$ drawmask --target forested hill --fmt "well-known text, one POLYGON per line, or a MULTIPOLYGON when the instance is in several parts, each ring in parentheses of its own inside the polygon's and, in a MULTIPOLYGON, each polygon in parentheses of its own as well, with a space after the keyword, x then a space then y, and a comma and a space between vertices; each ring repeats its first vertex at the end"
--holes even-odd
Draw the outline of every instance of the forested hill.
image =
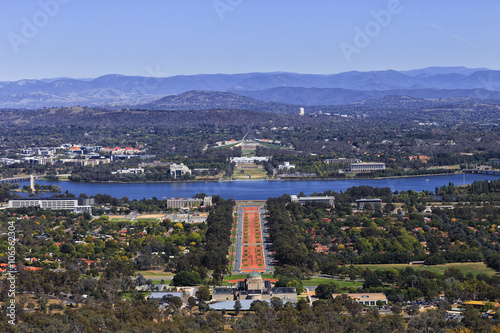
MULTIPOLYGON (((61 108, 49 108, 37 110, 0 110, 0 127, 19 126, 29 127, 50 126, 71 126, 120 128, 135 127, 190 128, 204 126, 227 126, 247 124, 269 124, 269 122, 278 121, 290 116, 262 112, 242 110, 217 110, 195 111, 182 111, 128 110, 113 111, 101 109, 76 107, 65 107, 61 108)), ((298 125, 302 118, 296 115, 298 125)))
POLYGON ((396 122, 405 122, 412 121, 428 123, 436 122, 442 124, 463 123, 498 126, 500 122, 500 102, 492 100, 480 100, 461 98, 432 100, 398 96, 389 96, 382 99, 372 99, 357 103, 336 106, 308 107, 304 117, 299 116, 299 106, 263 102, 231 94, 208 92, 185 93, 182 101, 179 96, 163 98, 156 104, 156 108, 166 108, 162 110, 141 108, 114 110, 84 107, 55 107, 36 110, 0 109, 0 126, 78 126, 101 127, 128 127, 132 126, 161 127, 165 128, 179 126, 190 127, 203 126, 264 124, 269 125, 269 121, 282 120, 281 126, 299 126, 311 123, 313 117, 321 117, 323 122, 335 122, 355 118, 396 122), (182 109, 183 100, 190 108, 182 109), (171 111, 167 108, 179 108, 180 110, 171 111))
POLYGON ((267 102, 231 93, 210 91, 198 91, 191 91, 177 95, 167 96, 147 104, 137 106, 136 109, 159 110, 196 110, 219 109, 240 109, 271 112, 278 113, 299 113, 299 106, 289 104, 273 102, 267 102))

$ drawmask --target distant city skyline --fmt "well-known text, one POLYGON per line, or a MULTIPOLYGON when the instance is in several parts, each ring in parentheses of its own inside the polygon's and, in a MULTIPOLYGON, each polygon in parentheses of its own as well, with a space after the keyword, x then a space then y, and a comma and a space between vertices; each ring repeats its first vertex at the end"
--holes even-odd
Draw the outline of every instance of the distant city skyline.
POLYGON ((108 74, 162 77, 199 74, 266 72, 287 72, 319 74, 332 74, 349 71, 408 70, 434 66, 441 67, 462 66, 473 68, 499 69, 500 41, 495 32, 500 30, 497 14, 500 10, 500 2, 487 0, 476 3, 464 0, 419 1, 405 0, 360 0, 355 2, 346 0, 305 2, 301 0, 230 0, 154 1, 110 0, 106 1, 44 0, 29 2, 0 0, 3 10, 0 16, 0 81, 64 77, 79 78, 93 78, 108 74))

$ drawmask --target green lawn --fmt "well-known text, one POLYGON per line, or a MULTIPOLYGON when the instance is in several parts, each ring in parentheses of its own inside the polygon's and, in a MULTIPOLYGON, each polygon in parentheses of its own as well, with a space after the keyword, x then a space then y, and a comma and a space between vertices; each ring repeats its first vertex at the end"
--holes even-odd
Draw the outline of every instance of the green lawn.
POLYGON ((283 149, 290 150, 291 148, 278 145, 274 144, 259 142, 260 145, 270 148, 283 149))
MULTIPOLYGON (((234 268, 234 264, 230 264, 235 261, 235 255, 228 255, 228 259, 230 263, 228 264, 228 271, 231 272, 234 268)), ((229 252, 231 252, 235 253, 236 251, 235 245, 236 241, 236 237, 232 237, 231 240, 231 244, 229 252)), ((237 220, 237 213, 233 211, 234 223, 232 224, 232 228, 237 228, 238 225, 237 220)), ((237 230, 231 230, 231 235, 233 236, 237 236, 237 230)), ((223 285, 226 285, 227 282, 223 281, 223 285)), ((229 282, 228 285, 232 285, 229 282)))
POLYGON ((174 274, 170 272, 156 271, 151 270, 147 271, 137 271, 137 273, 141 273, 146 279, 159 280, 163 279, 167 281, 167 278, 171 278, 175 275, 174 274))
MULTIPOLYGON (((153 284, 162 284, 161 281, 162 280, 153 280, 153 284)), ((168 280, 164 279, 164 283, 163 284, 169 285, 171 281, 172 280, 168 280)))
POLYGON ((464 274, 471 273, 475 275, 482 273, 489 275, 495 275, 496 271, 492 269, 487 267, 485 263, 481 262, 474 263, 449 263, 441 265, 434 265, 430 266, 420 265, 396 264, 391 264, 359 265, 355 265, 359 267, 369 268, 372 270, 387 270, 391 268, 399 269, 403 269, 407 267, 410 267, 416 270, 427 270, 432 272, 437 273, 443 274, 445 270, 452 267, 460 269, 464 274))
POLYGON ((233 173, 233 177, 239 179, 249 179, 249 174, 251 177, 251 179, 256 179, 267 178, 268 176, 266 171, 262 168, 256 168, 246 169, 236 168, 233 173))
POLYGON ((364 282, 346 280, 342 280, 323 278, 312 278, 308 280, 303 280, 302 282, 304 286, 317 286, 321 284, 326 284, 332 282, 334 282, 340 286, 338 287, 351 287, 358 288, 362 287, 363 283, 364 282))
POLYGON ((131 219, 122 218, 111 218, 107 221, 110 222, 118 223, 120 222, 135 223, 130 220, 131 219))
MULTIPOLYGON (((363 282, 356 281, 340 280, 331 279, 325 278, 312 278, 308 280, 303 280, 302 282, 304 286, 317 286, 320 284, 326 284, 330 282, 334 282, 338 284, 341 288, 344 287, 352 287, 357 288, 362 287, 363 282)), ((232 285, 226 280, 232 280, 245 279, 248 274, 237 274, 233 275, 224 277, 225 285, 232 285)), ((260 274, 265 279, 279 279, 279 277, 275 278, 273 274, 260 274)))
POLYGON ((144 223, 151 222, 157 222, 160 220, 157 218, 149 218, 145 219, 137 219, 136 222, 144 223))
MULTIPOLYGON (((122 295, 122 299, 132 300, 132 293, 123 293, 122 295)), ((151 292, 140 292, 144 297, 145 298, 146 298, 151 295, 151 292)))
POLYGON ((150 279, 153 281, 151 282, 155 285, 156 284, 161 284, 170 285, 172 280, 166 279, 167 278, 161 279, 159 279, 155 277, 154 277, 150 279), (163 283, 162 284, 162 279, 165 282, 163 283))
POLYGON ((244 148, 246 149, 242 149, 242 157, 251 157, 255 156, 256 150, 257 149, 249 148, 244 148))

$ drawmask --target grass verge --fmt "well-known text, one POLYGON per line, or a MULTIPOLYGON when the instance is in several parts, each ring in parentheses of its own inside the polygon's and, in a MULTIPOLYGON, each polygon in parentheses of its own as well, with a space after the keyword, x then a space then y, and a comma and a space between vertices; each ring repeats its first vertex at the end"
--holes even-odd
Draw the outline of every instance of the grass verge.
POLYGON ((474 263, 449 263, 441 265, 434 265, 430 266, 422 265, 396 264, 391 264, 357 265, 355 266, 366 268, 370 268, 370 270, 387 270, 392 268, 399 269, 404 269, 410 267, 418 271, 427 270, 436 273, 443 274, 447 268, 457 268, 461 270, 463 274, 471 273, 475 276, 478 274, 483 273, 491 276, 498 273, 494 270, 487 267, 485 263, 481 262, 476 262, 474 263))

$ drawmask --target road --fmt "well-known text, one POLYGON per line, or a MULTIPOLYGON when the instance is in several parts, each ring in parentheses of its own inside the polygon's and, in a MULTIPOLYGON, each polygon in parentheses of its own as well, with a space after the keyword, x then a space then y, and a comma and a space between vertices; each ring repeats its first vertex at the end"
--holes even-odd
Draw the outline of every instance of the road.
MULTIPOLYGON (((15 177, 5 178, 0 179, 0 183, 9 182, 14 182, 29 181, 30 179, 30 175, 26 175, 24 176, 19 176, 15 177)), ((45 176, 43 175, 33 175, 35 180, 38 180, 45 176)))
POLYGON ((260 206, 259 210, 260 212, 260 219, 262 235, 265 262, 266 268, 267 268, 266 273, 270 273, 274 272, 274 269, 272 263, 273 258, 271 254, 272 246, 269 235, 267 230, 267 226, 265 217, 265 213, 264 206, 260 206))
POLYGON ((237 231, 235 247, 235 260, 233 272, 237 273, 241 273, 241 266, 242 242, 243 234, 242 236, 243 230, 243 205, 239 206, 238 206, 237 210, 238 218, 237 231))

